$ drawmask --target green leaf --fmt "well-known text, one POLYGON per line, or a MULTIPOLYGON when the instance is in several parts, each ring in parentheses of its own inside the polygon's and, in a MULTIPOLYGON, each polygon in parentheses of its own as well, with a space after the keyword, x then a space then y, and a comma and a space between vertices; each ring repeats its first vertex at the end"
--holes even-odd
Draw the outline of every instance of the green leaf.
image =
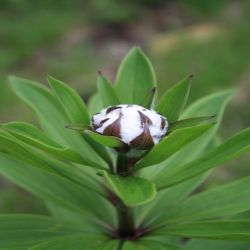
POLYGON ((93 219, 93 213, 97 215, 96 209, 101 206, 106 202, 102 197, 93 192, 71 181, 66 178, 59 175, 48 170, 39 168, 35 166, 16 159, 10 156, 0 152, 0 173, 18 185, 26 189, 42 198, 44 200, 53 202, 63 207, 68 208, 72 210, 80 213, 84 213, 88 215, 92 214, 93 219))
POLYGON ((119 240, 113 240, 103 235, 94 234, 90 234, 88 235, 83 235, 67 236, 63 238, 55 239, 49 241, 30 248, 28 249, 31 250, 46 250, 50 249, 57 250, 91 250, 89 249, 98 250, 117 250, 119 244, 119 240))
POLYGON ((152 200, 156 195, 156 191, 154 183, 142 178, 133 176, 123 177, 116 175, 109 174, 105 171, 99 171, 98 174, 104 177, 111 188, 120 199, 128 206, 137 206, 148 202, 152 200))
POLYGON ((95 132, 89 130, 85 130, 84 133, 91 137, 92 139, 101 144, 106 146, 115 148, 118 147, 122 147, 126 144, 117 137, 113 136, 108 136, 99 134, 95 132))
POLYGON ((101 75, 99 75, 98 80, 98 92, 102 99, 102 102, 104 107, 113 106, 120 104, 119 98, 118 97, 110 82, 103 76, 101 75))
POLYGON ((207 123, 214 123, 215 121, 215 116, 205 116, 203 117, 198 117, 185 119, 177 121, 170 125, 168 132, 169 133, 173 132, 174 130, 179 129, 195 126, 196 126, 200 124, 207 123))
POLYGON ((228 250, 243 250, 250 249, 250 243, 248 242, 235 241, 217 240, 210 240, 196 239, 192 239, 185 245, 184 250, 228 250))
POLYGON ((16 94, 33 109, 38 116, 41 123, 43 129, 47 135, 58 143, 66 147, 72 148, 86 158, 93 161, 98 164, 105 166, 107 165, 103 160, 90 146, 83 138, 79 133, 66 129, 64 126, 71 123, 62 107, 51 93, 48 88, 40 84, 35 83, 27 80, 15 77, 10 77, 11 86, 16 94))
POLYGON ((179 165, 182 165, 187 163, 194 159, 198 156, 206 149, 213 139, 218 129, 221 122, 222 118, 226 105, 232 96, 235 91, 229 90, 214 94, 204 97, 188 107, 181 118, 184 119, 191 117, 194 117, 206 115, 212 115, 216 114, 216 123, 206 133, 195 140, 178 152, 172 157, 167 161, 160 164, 155 167, 153 173, 149 172, 149 176, 151 176, 158 187, 164 185, 167 176, 170 169, 175 168, 179 165))
POLYGON ((168 209, 168 213, 163 217, 159 218, 159 223, 173 223, 189 220, 206 219, 227 216, 239 213, 250 210, 250 177, 246 177, 241 179, 219 187, 194 195, 189 198, 178 203, 168 209))
POLYGON ((192 76, 189 77, 184 79, 176 84, 165 93, 161 98, 157 104, 155 108, 155 110, 167 118, 167 120, 171 123, 175 122, 179 117, 184 107, 188 97, 190 89, 192 76))
POLYGON ((250 221, 237 221, 214 221, 194 222, 168 225, 161 229, 155 231, 154 234, 158 234, 177 235, 184 237, 200 238, 209 239, 217 239, 240 240, 250 240, 250 221))
POLYGON ((250 150, 250 129, 246 129, 233 136, 224 143, 218 147, 212 150, 195 160, 190 162, 185 165, 176 166, 176 168, 170 169, 168 175, 165 176, 165 183, 160 186, 159 185, 159 189, 165 188, 177 184, 195 176, 204 172, 225 162, 229 160, 233 159, 237 157, 243 153, 250 150))
POLYGON ((77 93, 77 92, 68 85, 50 76, 48 76, 48 81, 52 90, 54 94, 57 98, 60 103, 67 114, 69 118, 72 123, 81 123, 88 124, 91 122, 90 121, 87 109, 82 99, 77 93))
POLYGON ((122 250, 180 250, 180 248, 179 247, 167 244, 164 244, 160 242, 149 240, 141 240, 137 241, 125 241, 124 246, 123 244, 122 250))
POLYGON ((18 248, 25 247, 26 250, 28 247, 43 241, 51 239, 57 237, 64 237, 71 234, 80 232, 84 234, 84 230, 77 226, 71 224, 60 222, 60 221, 47 216, 33 215, 16 215, 0 215, 0 249, 18 248))
POLYGON ((151 89, 142 102, 141 104, 140 102, 140 106, 142 106, 148 109, 152 107, 153 105, 154 100, 156 92, 156 87, 155 87, 151 89))
POLYGON ((50 154, 62 160, 64 159, 70 161, 88 166, 99 169, 104 169, 103 167, 87 159, 85 159, 79 154, 73 150, 60 145, 52 140, 44 134, 38 129, 32 125, 27 123, 21 122, 13 122, 7 123, 2 125, 2 127, 17 138, 23 142, 42 150, 45 152, 50 154))
MULTIPOLYGON (((168 160, 156 165, 154 168, 145 168, 140 171, 141 176, 153 180, 157 186, 164 185, 169 169, 174 168, 190 161, 201 154, 206 149, 210 150, 218 145, 213 143, 215 134, 221 122, 224 110, 234 91, 228 90, 207 96, 197 101, 186 109, 181 118, 186 119, 190 117, 197 117, 205 115, 211 115, 216 114, 216 123, 203 135, 192 142, 174 155, 168 160)), ((155 221, 151 218, 157 218, 159 214, 163 214, 168 209, 169 205, 161 201, 164 200, 169 200, 170 205, 184 198, 188 195, 203 182, 210 173, 210 170, 204 174, 194 177, 191 179, 179 184, 160 191, 157 196, 154 202, 157 204, 150 209, 146 213, 148 220, 155 221)))
POLYGON ((129 104, 141 104, 152 88, 156 86, 156 79, 154 71, 152 66, 149 60, 139 48, 135 47, 130 50, 130 51, 123 60, 119 68, 116 81, 115 89, 122 103, 129 104))
POLYGON ((169 135, 166 136, 160 143, 156 144, 148 154, 140 161, 135 165, 134 170, 138 170, 161 162, 165 160, 180 150, 186 145, 200 136, 208 130, 211 126, 212 125, 198 125, 200 126, 196 126, 188 128, 180 129, 175 131, 169 135))
POLYGON ((104 107, 103 102, 102 104, 102 99, 99 93, 97 92, 95 93, 91 96, 90 97, 88 101, 88 110, 91 117, 95 114, 101 111, 104 107))

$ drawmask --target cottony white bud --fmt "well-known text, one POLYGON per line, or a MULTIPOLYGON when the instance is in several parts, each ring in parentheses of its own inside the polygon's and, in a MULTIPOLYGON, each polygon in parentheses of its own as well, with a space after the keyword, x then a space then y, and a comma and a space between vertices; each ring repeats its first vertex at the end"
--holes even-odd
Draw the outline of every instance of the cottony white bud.
POLYGON ((119 137, 125 143, 133 148, 143 149, 147 149, 158 143, 161 139, 166 133, 168 128, 168 124, 167 119, 159 114, 153 110, 149 110, 142 107, 138 105, 118 105, 104 109, 99 113, 95 114, 92 118, 92 127, 96 132, 101 134, 119 137))

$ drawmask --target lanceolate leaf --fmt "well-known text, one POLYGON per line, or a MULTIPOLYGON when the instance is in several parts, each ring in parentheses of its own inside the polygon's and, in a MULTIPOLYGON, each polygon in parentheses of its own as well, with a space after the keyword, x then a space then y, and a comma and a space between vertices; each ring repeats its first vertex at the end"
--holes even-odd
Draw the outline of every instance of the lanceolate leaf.
POLYGON ((194 195, 187 199, 180 202, 169 208, 165 216, 161 216, 158 220, 159 223, 173 223, 196 219, 206 219, 227 216, 239 213, 250 210, 250 177, 246 177, 244 178, 222 186, 194 195))
MULTIPOLYGON (((213 139, 217 131, 221 121, 226 105, 234 92, 231 90, 227 90, 214 94, 204 97, 188 107, 181 118, 185 119, 191 117, 195 117, 205 115, 212 115, 216 114, 216 123, 203 135, 192 142, 187 146, 178 152, 172 157, 167 161, 157 166, 157 170, 155 167, 153 175, 156 176, 153 178, 158 187, 163 184, 165 184, 166 176, 171 168, 175 168, 179 165, 182 165, 194 159, 201 154, 213 139)), ((148 174, 152 177, 152 172, 148 174)))
POLYGON ((96 234, 83 235, 79 234, 77 235, 67 236, 62 238, 54 239, 53 239, 49 241, 30 248, 27 250, 46 250, 50 249, 57 250, 91 250, 89 249, 98 250, 117 250, 119 244, 119 240, 113 240, 109 238, 106 236, 99 234, 100 235, 96 234))
POLYGON ((10 156, 0 152, 0 173, 18 185, 24 188, 37 195, 43 199, 57 204, 63 207, 65 207, 77 212, 87 214, 88 217, 90 213, 96 213, 96 208, 100 207, 104 200, 100 197, 79 185, 74 183, 66 178, 58 175, 45 169, 42 169, 32 165, 16 159, 10 156))
POLYGON ((161 162, 165 160, 180 150, 186 145, 203 134, 204 133, 212 126, 210 125, 200 125, 198 126, 181 129, 175 131, 169 135, 166 136, 160 143, 156 144, 148 154, 139 162, 135 165, 134 170, 136 170, 150 166, 161 162))
POLYGON ((95 168, 104 169, 104 168, 93 161, 83 158, 80 154, 69 148, 64 147, 60 145, 52 140, 31 124, 20 122, 13 122, 11 123, 3 124, 2 127, 17 138, 23 142, 42 150, 45 152, 50 154, 62 160, 64 159, 70 161, 88 166, 95 168))
POLYGON ((167 244, 164 244, 160 242, 149 240, 141 240, 137 241, 126 241, 123 246, 122 249, 123 250, 180 250, 180 248, 176 246, 167 244))
POLYGON ((165 178, 165 182, 159 187, 160 189, 174 185, 192 177, 195 176, 229 160, 235 158, 241 154, 245 152, 250 150, 250 129, 245 129, 232 137, 226 142, 221 145, 213 150, 207 153, 203 156, 185 165, 181 166, 177 166, 176 168, 172 168, 169 173, 165 178))
POLYGON ((126 144, 117 137, 111 136, 107 136, 99 134, 95 132, 89 130, 85 130, 84 133, 85 133, 89 136, 94 140, 99 143, 105 146, 117 148, 115 147, 122 147, 126 144))
POLYGON ((88 104, 88 110, 91 117, 95 114, 102 110, 104 107, 104 105, 102 103, 102 99, 99 93, 97 92, 95 93, 91 96, 90 97, 87 104, 88 104))
POLYGON ((212 240, 196 239, 192 239, 185 245, 184 250, 228 250, 243 250, 250 249, 250 242, 235 241, 229 240, 228 241, 224 240, 212 240))
POLYGON ((118 70, 116 82, 115 89, 122 103, 131 104, 141 104, 150 91, 156 84, 156 79, 154 71, 152 66, 149 60, 143 53, 140 48, 135 47, 130 51, 122 62, 118 70))
POLYGON ((156 87, 155 87, 151 89, 142 102, 141 104, 140 102, 140 106, 142 106, 149 109, 149 108, 153 107, 153 104, 156 92, 156 87))
POLYGON ((90 122, 89 116, 87 110, 87 109, 82 99, 77 93, 77 92, 68 85, 50 76, 49 75, 48 80, 53 92, 58 99, 67 114, 69 118, 72 123, 80 123, 89 124, 90 122))
POLYGON ((73 226, 69 224, 61 222, 60 221, 47 216, 31 215, 0 215, 0 249, 12 249, 16 248, 19 249, 23 248, 27 249, 28 247, 43 241, 47 241, 53 238, 64 237, 67 235, 75 234, 80 232, 83 234, 86 232, 78 226, 73 226))
POLYGON ((100 75, 98 78, 98 92, 102 99, 103 106, 105 107, 112 106, 120 104, 119 98, 118 97, 113 88, 111 84, 104 76, 100 75))
POLYGON ((104 177, 111 188, 120 199, 128 206, 135 206, 143 204, 150 201, 155 197, 156 193, 155 185, 151 182, 145 179, 138 177, 131 176, 125 177, 123 177, 116 175, 109 174, 105 171, 101 171, 97 173, 101 175, 104 177))
POLYGON ((220 221, 216 220, 218 221, 213 221, 195 222, 176 224, 168 225, 165 227, 156 231, 155 234, 179 235, 179 236, 196 238, 213 239, 217 239, 240 240, 245 240, 250 241, 250 221, 220 221))
POLYGON ((50 92, 47 88, 40 84, 35 83, 21 78, 11 77, 10 79, 11 85, 15 93, 35 111, 38 116, 44 131, 47 133, 50 138, 54 140, 58 143, 63 145, 66 147, 70 147, 85 157, 92 160, 96 163, 106 165, 105 163, 83 138, 79 133, 65 128, 65 125, 70 124, 71 122, 66 115, 60 104, 50 92))
POLYGON ((154 109, 164 116, 167 117, 168 121, 172 123, 176 121, 180 115, 183 109, 188 97, 190 89, 190 85, 192 77, 189 77, 181 81, 168 90, 161 98, 154 109))
POLYGON ((168 132, 169 133, 177 129, 185 128, 198 125, 204 123, 214 123, 215 121, 215 116, 205 116, 203 117, 198 117, 185 119, 177 121, 171 124, 170 125, 168 132))

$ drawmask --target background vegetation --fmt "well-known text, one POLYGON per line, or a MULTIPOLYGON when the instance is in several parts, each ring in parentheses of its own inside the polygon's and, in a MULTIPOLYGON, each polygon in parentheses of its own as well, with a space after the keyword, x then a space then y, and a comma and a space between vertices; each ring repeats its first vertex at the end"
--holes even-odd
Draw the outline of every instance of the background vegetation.
MULTIPOLYGON (((195 74, 192 88, 190 102, 204 95, 220 89, 235 87, 240 89, 227 110, 220 134, 224 138, 234 132, 249 126, 250 116, 250 55, 249 51, 250 37, 250 1, 244 0, 227 1, 205 0, 179 0, 175 1, 165 0, 130 0, 126 1, 118 0, 59 1, 46 0, 42 1, 34 0, 2 0, 0 5, 0 122, 15 120, 35 121, 30 112, 15 96, 8 87, 7 76, 12 74, 46 83, 45 82, 46 75, 49 74, 69 83, 77 89, 85 100, 95 91, 97 70, 100 70, 113 81, 118 63, 132 45, 139 45, 146 51, 155 67, 160 85, 160 93, 179 80, 190 74, 195 74)), ((45 207, 41 201, 10 183, 2 177, 0 183, 0 212, 34 212, 47 213, 45 207)), ((215 185, 219 182, 224 182, 250 173, 249 166, 250 156, 246 155, 236 162, 232 162, 229 168, 219 168, 207 182, 206 185, 215 185)))

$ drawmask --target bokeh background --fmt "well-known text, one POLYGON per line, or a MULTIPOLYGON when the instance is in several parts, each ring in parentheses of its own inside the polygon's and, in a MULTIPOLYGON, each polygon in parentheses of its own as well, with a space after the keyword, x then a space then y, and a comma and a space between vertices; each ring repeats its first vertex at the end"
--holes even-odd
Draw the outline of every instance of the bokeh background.
MULTIPOLYGON (((46 84, 46 75, 49 74, 68 83, 78 90, 82 97, 86 100, 96 90, 96 79, 97 71, 101 70, 109 79, 114 80, 117 67, 121 59, 132 46, 136 45, 141 46, 151 59, 157 73, 160 93, 176 82, 191 74, 195 74, 189 103, 202 96, 219 90, 236 87, 238 91, 228 107, 219 134, 222 140, 237 131, 249 126, 250 116, 250 1, 244 0, 136 0, 62 0, 58 1, 48 0, 0 0, 0 123, 7 122, 13 120, 21 120, 35 122, 35 118, 27 107, 16 98, 9 88, 7 79, 8 75, 15 75, 39 81, 46 84)), ((25 212, 48 213, 42 201, 23 190, 1 177, 0 182, 0 213, 25 212)), ((248 154, 215 171, 205 184, 210 186, 225 182, 250 173, 250 155, 248 154)))

